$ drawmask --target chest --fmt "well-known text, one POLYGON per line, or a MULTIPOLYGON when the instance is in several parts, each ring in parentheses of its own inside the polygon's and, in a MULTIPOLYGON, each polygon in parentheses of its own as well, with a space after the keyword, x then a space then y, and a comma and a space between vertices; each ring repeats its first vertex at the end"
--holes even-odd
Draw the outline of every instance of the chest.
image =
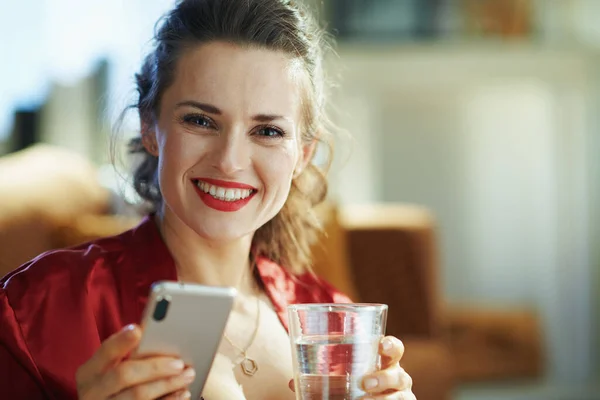
POLYGON ((227 390, 223 391, 223 385, 228 386, 232 391, 227 394, 227 400, 241 399, 254 400, 294 400, 294 395, 288 385, 293 376, 292 358, 288 333, 284 328, 275 312, 267 301, 260 301, 260 314, 258 328, 255 333, 257 319, 256 313, 233 311, 229 319, 226 331, 228 340, 224 338, 220 344, 218 358, 215 362, 206 385, 205 396, 206 400, 213 400, 207 391, 218 383, 221 388, 219 396, 223 396, 227 390), (256 370, 253 375, 249 375, 244 372, 240 363, 245 358, 242 350, 246 350, 245 356, 253 361, 256 366, 256 370))

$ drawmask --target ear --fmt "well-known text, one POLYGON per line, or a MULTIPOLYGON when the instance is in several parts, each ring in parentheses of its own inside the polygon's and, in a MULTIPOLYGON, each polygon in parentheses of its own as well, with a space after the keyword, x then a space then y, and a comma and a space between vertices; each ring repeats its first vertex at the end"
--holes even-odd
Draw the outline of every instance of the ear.
POLYGON ((307 144, 302 146, 302 155, 298 162, 294 171, 294 178, 297 178, 311 161, 315 153, 317 144, 317 140, 313 140, 313 141, 307 144))
POLYGON ((155 157, 158 157, 158 148, 155 131, 151 127, 151 125, 146 122, 142 121, 141 127, 142 137, 142 143, 147 152, 155 157))

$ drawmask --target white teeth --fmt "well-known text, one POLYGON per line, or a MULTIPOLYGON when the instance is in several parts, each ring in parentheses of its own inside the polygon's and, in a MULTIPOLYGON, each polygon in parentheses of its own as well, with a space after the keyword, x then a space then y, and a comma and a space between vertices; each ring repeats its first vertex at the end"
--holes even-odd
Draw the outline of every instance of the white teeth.
POLYGON ((240 189, 224 188, 209 184, 201 181, 197 181, 197 185, 203 192, 207 193, 216 198, 220 200, 229 201, 236 201, 247 198, 252 194, 252 190, 248 189, 240 189))

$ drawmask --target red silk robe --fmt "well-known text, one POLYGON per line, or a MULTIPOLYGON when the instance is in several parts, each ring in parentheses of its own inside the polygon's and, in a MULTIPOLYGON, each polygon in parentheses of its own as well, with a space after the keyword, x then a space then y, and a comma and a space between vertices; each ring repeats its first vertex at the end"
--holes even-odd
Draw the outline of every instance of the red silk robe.
MULTIPOLYGON (((25 264, 0 280, 0 390, 4 399, 77 399, 75 376, 77 368, 91 357, 105 339, 129 323, 140 323, 151 284, 158 280, 177 280, 175 264, 152 219, 147 217, 139 226, 118 236, 105 238, 74 248, 48 252, 25 264)), ((350 302, 348 298, 323 281, 308 273, 296 278, 283 268, 267 259, 257 259, 258 274, 283 326, 287 328, 286 306, 293 303, 350 302)))

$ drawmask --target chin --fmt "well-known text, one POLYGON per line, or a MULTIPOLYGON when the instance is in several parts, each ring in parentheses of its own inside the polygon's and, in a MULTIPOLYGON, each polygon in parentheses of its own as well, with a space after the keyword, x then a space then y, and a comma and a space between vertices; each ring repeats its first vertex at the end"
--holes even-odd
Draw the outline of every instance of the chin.
POLYGON ((206 240, 214 242, 232 242, 243 238, 254 233, 255 229, 244 229, 243 224, 238 221, 234 221, 231 223, 220 223, 217 221, 207 221, 207 219, 203 219, 203 220, 195 222, 192 228, 198 235, 206 240))

